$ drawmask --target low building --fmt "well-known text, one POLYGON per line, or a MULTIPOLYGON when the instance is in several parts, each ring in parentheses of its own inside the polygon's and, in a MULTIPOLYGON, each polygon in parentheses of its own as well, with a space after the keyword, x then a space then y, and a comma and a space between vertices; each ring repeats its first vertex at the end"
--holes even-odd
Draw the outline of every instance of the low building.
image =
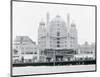
POLYGON ((37 62, 39 58, 38 53, 39 53, 38 50, 36 43, 31 40, 28 36, 16 36, 16 37, 13 43, 13 63, 23 62, 27 63, 25 62, 37 62))

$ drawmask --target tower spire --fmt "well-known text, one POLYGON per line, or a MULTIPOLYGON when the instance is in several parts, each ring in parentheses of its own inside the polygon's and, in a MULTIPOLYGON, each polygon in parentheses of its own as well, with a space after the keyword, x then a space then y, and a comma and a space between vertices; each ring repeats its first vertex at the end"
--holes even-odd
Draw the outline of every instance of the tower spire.
POLYGON ((67 17, 67 25, 69 29, 70 27, 70 14, 68 12, 67 17))
POLYGON ((47 25, 49 22, 50 16, 48 12, 47 13, 47 25))

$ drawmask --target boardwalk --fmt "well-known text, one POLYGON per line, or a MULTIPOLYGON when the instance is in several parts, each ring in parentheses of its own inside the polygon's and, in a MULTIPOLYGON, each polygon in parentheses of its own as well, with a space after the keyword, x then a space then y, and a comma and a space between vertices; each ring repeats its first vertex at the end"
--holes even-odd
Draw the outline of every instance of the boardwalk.
POLYGON ((91 71, 95 70, 95 65, 72 65, 70 66, 34 66, 20 67, 13 67, 13 75, 23 75, 36 74, 42 74, 53 73, 57 73, 70 72, 84 71, 91 71))

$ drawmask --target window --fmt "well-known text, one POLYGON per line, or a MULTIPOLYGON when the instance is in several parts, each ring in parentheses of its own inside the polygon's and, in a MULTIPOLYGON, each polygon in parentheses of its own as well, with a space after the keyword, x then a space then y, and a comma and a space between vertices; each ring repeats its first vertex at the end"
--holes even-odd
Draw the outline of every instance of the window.
POLYGON ((64 46, 67 47, 67 45, 64 46))
POLYGON ((61 30, 59 29, 61 28, 57 28, 57 31, 61 30))
POLYGON ((57 47, 60 47, 60 45, 57 45, 57 47))
POLYGON ((19 46, 16 46, 16 50, 18 47, 19 46))
POLYGON ((70 37, 72 39, 76 39, 74 37, 70 37))
POLYGON ((60 26, 59 21, 57 25, 59 26, 59 24, 60 26))
POLYGON ((33 54, 33 52, 27 52, 24 54, 33 54))
POLYGON ((60 38, 57 38, 57 40, 60 40, 60 38))
POLYGON ((37 52, 34 52, 34 54, 37 54, 37 52))
POLYGON ((69 46, 72 47, 72 45, 69 46))
POLYGON ((51 43, 50 46, 51 47, 52 47, 51 43))
POLYGON ((67 43, 67 41, 64 42, 67 43))
POLYGON ((23 52, 20 54, 24 54, 24 52, 23 52))
POLYGON ((15 48, 14 50, 14 54, 18 54, 18 52, 15 48))
POLYGON ((57 41, 58 45, 60 42, 61 41, 57 41))
POLYGON ((60 32, 57 32, 57 36, 60 36, 60 32))

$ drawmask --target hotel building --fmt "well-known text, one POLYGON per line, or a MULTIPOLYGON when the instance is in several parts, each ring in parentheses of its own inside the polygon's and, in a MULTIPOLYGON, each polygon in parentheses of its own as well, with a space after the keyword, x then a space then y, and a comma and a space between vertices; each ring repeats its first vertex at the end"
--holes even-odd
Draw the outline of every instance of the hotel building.
POLYGON ((42 61, 67 61, 72 59, 73 58, 73 54, 75 54, 77 49, 78 44, 77 43, 77 33, 76 24, 74 23, 70 23, 70 17, 69 13, 66 17, 66 20, 64 20, 61 18, 62 17, 58 15, 56 16, 52 19, 50 19, 50 16, 48 12, 47 14, 47 22, 44 22, 43 20, 39 23, 38 34, 38 43, 40 51, 41 54, 40 54, 42 61), (68 22, 65 22, 66 21, 68 22))
POLYGON ((31 62, 37 62, 39 58, 39 57, 38 53, 39 55, 38 49, 36 43, 31 40, 28 36, 16 36, 16 37, 13 43, 13 55, 12 53, 13 59, 13 63, 26 62, 24 63, 31 62))

